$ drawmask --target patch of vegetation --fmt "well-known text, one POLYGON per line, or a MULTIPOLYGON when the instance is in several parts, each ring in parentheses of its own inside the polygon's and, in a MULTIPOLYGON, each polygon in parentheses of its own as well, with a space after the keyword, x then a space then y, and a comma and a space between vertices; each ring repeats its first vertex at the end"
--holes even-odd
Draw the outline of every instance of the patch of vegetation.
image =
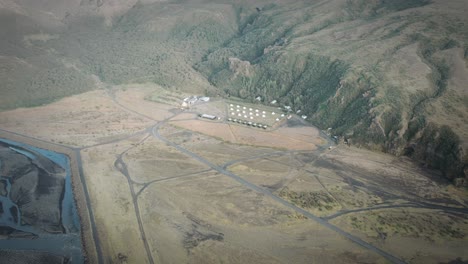
POLYGON ((468 260, 463 260, 463 259, 459 257, 454 260, 450 260, 452 261, 441 263, 444 264, 468 264, 468 260))
POLYGON ((38 106, 49 103, 61 98, 95 89, 95 84, 91 77, 73 68, 67 68, 61 63, 52 59, 42 58, 37 58, 37 62, 31 62, 35 65, 26 69, 16 67, 16 65, 8 65, 12 67, 6 75, 1 74, 2 81, 0 88, 2 95, 0 98, 0 110, 22 107, 29 107, 38 106))
POLYGON ((325 101, 336 92, 340 78, 344 74, 346 67, 341 61, 333 61, 326 57, 310 55, 306 56, 289 54, 286 60, 286 56, 264 56, 255 67, 255 73, 250 76, 239 76, 234 79, 226 81, 225 75, 233 75, 228 68, 212 78, 214 85, 225 87, 228 92, 246 100, 253 101, 256 95, 260 95, 267 102, 277 99, 280 104, 289 105, 296 109, 303 107, 304 113, 313 113, 319 108, 319 104, 325 101))
POLYGON ((321 192, 297 192, 290 190, 287 187, 283 188, 279 194, 279 196, 290 201, 294 204, 302 208, 307 209, 312 208, 317 209, 320 211, 328 210, 327 211, 333 210, 338 205, 334 199, 324 192, 320 191, 321 192))
POLYGON ((407 27, 413 23, 413 21, 408 21, 404 23, 391 30, 385 35, 382 38, 383 40, 388 39, 395 37, 400 36, 403 30, 407 28, 407 27))
POLYGON ((374 18, 381 15, 386 14, 390 12, 400 11, 412 8, 419 7, 429 4, 432 1, 428 0, 380 0, 371 2, 364 0, 346 0, 346 8, 352 17, 363 17, 374 18))
POLYGON ((466 165, 463 160, 463 156, 460 145, 461 142, 457 134, 455 134, 449 126, 438 126, 430 122, 424 129, 421 136, 418 140, 411 157, 424 163, 433 168, 441 170, 445 177, 451 180, 462 175, 463 175, 463 170, 466 165))
POLYGON ((305 220, 308 218, 302 214, 296 213, 296 212, 292 214, 288 214, 288 217, 291 218, 301 220, 305 220))
POLYGON ((350 217, 350 222, 353 228, 367 232, 368 235, 374 237, 384 239, 388 236, 397 235, 407 237, 421 237, 433 242, 438 237, 457 239, 463 239, 466 235, 458 225, 462 223, 459 217, 450 217, 438 214, 418 213, 404 212, 390 212, 386 213, 372 212, 364 214, 360 214, 350 217))
POLYGON ((223 241, 224 239, 224 234, 220 233, 215 233, 210 231, 204 232, 199 231, 196 227, 192 231, 188 232, 186 232, 183 242, 184 248, 188 249, 192 249, 198 246, 198 245, 204 241, 210 240, 219 241, 223 241))
POLYGON ((414 138, 418 132, 423 130, 423 129, 426 125, 426 120, 424 116, 418 116, 414 118, 408 123, 408 128, 405 134, 405 136, 408 141, 414 138))
POLYGON ((146 96, 145 99, 146 100, 164 104, 167 104, 180 107, 179 106, 181 105, 181 100, 183 96, 179 92, 178 94, 167 90, 161 89, 151 94, 146 96))

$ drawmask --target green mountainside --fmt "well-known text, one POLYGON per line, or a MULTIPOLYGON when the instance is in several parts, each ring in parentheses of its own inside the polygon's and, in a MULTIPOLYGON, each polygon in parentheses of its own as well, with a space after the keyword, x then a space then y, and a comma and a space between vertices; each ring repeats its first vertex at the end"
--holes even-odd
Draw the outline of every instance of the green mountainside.
POLYGON ((465 176, 467 170, 468 126, 468 2, 461 0, 391 0, 267 1, 148 1, 101 0, 97 1, 45 1, 40 5, 33 1, 0 0, 0 72, 1 86, 0 109, 6 109, 44 104, 62 97, 98 88, 101 82, 110 84, 152 82, 171 89, 238 97, 253 102, 259 95, 265 105, 276 99, 279 105, 289 105, 294 112, 300 110, 310 122, 331 133, 348 139, 354 144, 399 155, 408 155, 425 165, 439 170, 449 179, 465 176))

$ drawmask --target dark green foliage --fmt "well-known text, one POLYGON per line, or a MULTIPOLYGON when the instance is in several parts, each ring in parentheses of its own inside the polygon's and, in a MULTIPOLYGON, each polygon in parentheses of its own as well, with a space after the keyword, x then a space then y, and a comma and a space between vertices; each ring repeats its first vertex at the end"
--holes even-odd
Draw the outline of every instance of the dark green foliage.
POLYGON ((465 261, 461 258, 459 257, 454 260, 448 261, 450 262, 442 263, 445 264, 468 264, 468 261, 465 261))
POLYGON ((435 97, 439 96, 446 90, 447 86, 447 82, 450 76, 450 69, 446 62, 444 61, 438 61, 433 60, 434 62, 434 66, 436 70, 434 71, 436 75, 435 75, 433 80, 437 88, 438 88, 436 92, 435 97))
POLYGON ((260 95, 268 102, 272 100, 277 100, 282 104, 291 106, 295 109, 301 109, 306 114, 312 114, 318 111, 320 105, 335 93, 341 79, 346 71, 347 66, 343 62, 337 61, 332 61, 328 58, 321 56, 308 55, 304 56, 299 55, 294 57, 292 54, 286 59, 281 56, 264 56, 255 67, 255 74, 252 76, 239 76, 233 80, 232 76, 233 74, 227 65, 225 69, 214 74, 210 79, 216 86, 225 88, 229 93, 251 101, 255 96, 260 95))
POLYGON ((302 208, 316 208, 322 211, 323 209, 330 210, 336 205, 336 201, 331 197, 327 194, 323 192, 297 192, 290 190, 286 187, 279 192, 279 196, 285 198, 289 200, 294 204, 302 208))
POLYGON ((405 10, 411 8, 420 7, 428 4, 432 1, 428 0, 380 0, 380 5, 376 8, 377 10, 383 8, 388 10, 397 11, 405 10))
POLYGON ((432 1, 428 0, 386 0, 372 1, 372 2, 365 0, 347 0, 347 9, 352 17, 365 17, 374 18, 381 15, 391 12, 400 11, 405 10, 411 8, 420 7, 428 4, 432 1))
POLYGON ((385 113, 382 117, 383 124, 385 136, 388 138, 392 136, 391 134, 401 129, 401 113, 396 109, 392 109, 392 110, 385 112, 385 113))
POLYGON ((348 131, 353 131, 353 127, 357 125, 360 128, 355 128, 354 131, 356 133, 365 132, 369 127, 371 122, 372 116, 368 115, 369 107, 369 99, 359 94, 354 97, 347 98, 347 103, 340 107, 341 102, 331 103, 327 108, 324 115, 319 116, 319 118, 314 118, 320 123, 324 123, 325 126, 331 127, 334 129, 334 133, 338 135, 345 135, 348 131))
POLYGON ((446 125, 439 127, 433 123, 429 123, 424 129, 421 137, 418 141, 413 154, 412 157, 425 163, 433 168, 441 170, 445 177, 451 179, 462 176, 463 174, 462 170, 464 166, 460 150, 460 138, 446 125))
POLYGON ((0 96, 0 109, 7 109, 19 107, 30 107, 42 105, 67 96, 77 94, 94 89, 95 85, 91 77, 71 67, 67 68, 61 63, 42 57, 30 58, 31 65, 40 65, 40 67, 28 67, 26 70, 21 68, 18 69, 13 67, 8 74, 7 78, 0 84, 0 91, 2 91, 2 96, 0 96), (12 82, 8 80, 17 80, 12 82))
MULTIPOLYGON (((382 37, 382 39, 386 39, 395 37, 400 36, 403 30, 413 23, 412 21, 408 21, 400 25, 394 29, 390 30, 389 33, 382 37)), ((397 23, 401 21, 396 21, 397 23)))
POLYGON ((406 140, 410 140, 413 139, 414 136, 425 127, 426 123, 425 118, 424 116, 418 116, 409 122, 407 132, 406 130, 405 136, 406 140))
POLYGON ((451 49, 452 48, 459 47, 460 45, 457 40, 452 39, 448 39, 441 47, 441 50, 451 49))

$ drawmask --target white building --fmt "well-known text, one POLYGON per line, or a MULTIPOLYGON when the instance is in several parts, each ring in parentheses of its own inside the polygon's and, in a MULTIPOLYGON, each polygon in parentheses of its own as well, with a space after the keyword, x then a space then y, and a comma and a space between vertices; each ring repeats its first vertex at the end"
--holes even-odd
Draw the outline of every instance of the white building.
POLYGON ((217 117, 216 116, 207 114, 203 114, 199 116, 206 119, 215 120, 217 117))

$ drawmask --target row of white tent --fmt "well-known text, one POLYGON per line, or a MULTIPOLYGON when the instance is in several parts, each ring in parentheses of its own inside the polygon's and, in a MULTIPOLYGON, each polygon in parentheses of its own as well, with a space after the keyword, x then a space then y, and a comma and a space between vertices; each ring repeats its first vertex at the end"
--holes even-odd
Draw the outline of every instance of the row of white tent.
MULTIPOLYGON (((231 116, 235 116, 253 119, 255 115, 255 117, 259 117, 266 118, 267 112, 258 110, 259 109, 248 108, 245 106, 236 105, 230 104, 230 106, 231 116)), ((290 110, 291 108, 290 106, 286 106, 285 109, 290 110)), ((308 117, 305 115, 300 116, 304 119, 308 117)), ((271 111, 271 115, 276 115, 276 113, 271 111)), ((298 109, 297 114, 298 114, 302 111, 298 109)), ((285 116, 285 114, 281 114, 281 118, 285 116)), ((279 121, 279 118, 276 118, 276 121, 279 121)))
POLYGON ((232 118, 228 118, 227 120, 231 122, 242 124, 248 125, 249 126, 261 128, 265 129, 269 127, 268 126, 260 123, 257 123, 245 120, 232 118))

